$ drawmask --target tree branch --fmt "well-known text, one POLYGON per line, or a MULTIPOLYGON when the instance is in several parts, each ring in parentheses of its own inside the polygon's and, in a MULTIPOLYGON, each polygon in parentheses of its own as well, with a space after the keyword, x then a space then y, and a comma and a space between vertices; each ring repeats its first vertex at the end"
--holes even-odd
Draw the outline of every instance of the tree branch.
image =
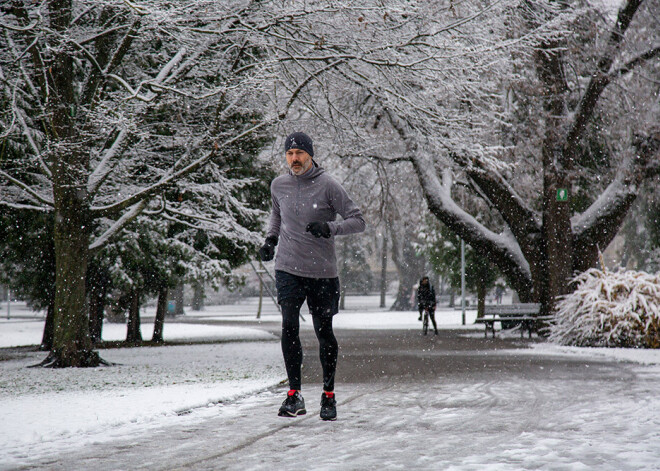
POLYGON ((30 187, 30 186, 19 180, 13 177, 4 171, 0 170, 0 177, 3 177, 11 183, 20 188, 31 196, 39 202, 48 206, 53 207, 54 203, 41 195, 30 187))
POLYGON ((597 103, 602 93, 613 77, 609 72, 619 46, 623 39, 626 31, 643 0, 629 0, 619 11, 617 19, 608 41, 606 52, 602 55, 578 106, 572 124, 568 133, 564 150, 564 155, 569 159, 573 159, 577 152, 580 140, 588 122, 593 115, 597 103))
POLYGON ((131 207, 129 211, 122 215, 113 225, 94 241, 90 244, 89 249, 92 254, 100 249, 110 241, 112 237, 119 233, 124 227, 138 217, 142 211, 146 208, 148 203, 145 198, 145 200, 140 201, 131 207))
POLYGON ((500 269, 523 299, 531 297, 532 289, 532 277, 530 267, 517 242, 511 233, 496 234, 480 223, 471 215, 458 206, 451 197, 451 174, 447 170, 443 176, 443 183, 439 181, 433 163, 419 152, 416 143, 409 137, 401 120, 388 109, 385 109, 391 123, 406 145, 406 152, 410 157, 419 180, 426 200, 430 210, 436 217, 472 247, 477 252, 491 261, 500 269))
MULTIPOLYGON (((139 18, 134 21, 107 63, 102 66, 97 63, 98 67, 93 68, 88 79, 83 88, 83 92, 81 102, 86 105, 91 104, 97 92, 98 88, 104 80, 110 76, 110 74, 121 62, 130 48, 131 44, 137 33, 137 29, 141 23, 139 18)), ((97 50, 106 47, 106 40, 104 36, 96 36, 96 42, 97 50)), ((102 54, 106 51, 99 51, 102 54)))
POLYGON ((503 178, 501 174, 493 169, 485 169, 477 161, 476 165, 470 165, 465 168, 468 176, 482 192, 500 214, 508 226, 527 257, 538 249, 533 240, 533 236, 540 233, 541 225, 538 216, 522 199, 508 182, 503 178))
POLYGON ((499 268, 523 298, 529 297, 532 289, 532 279, 530 267, 513 235, 504 233, 496 234, 481 224, 472 216, 457 205, 451 198, 448 186, 451 182, 447 181, 441 185, 433 169, 432 163, 416 155, 413 159, 413 165, 418 176, 429 208, 436 217, 460 237, 482 256, 486 257, 499 268))
POLYGON ((199 158, 188 165, 179 170, 170 170, 155 184, 142 190, 128 198, 110 205, 99 207, 93 207, 89 210, 97 217, 110 216, 118 213, 134 205, 139 202, 147 199, 183 177, 192 173, 214 158, 218 150, 230 145, 246 136, 258 130, 271 124, 275 120, 271 119, 262 121, 262 122, 242 132, 220 144, 215 143, 213 149, 204 156, 199 158))
POLYGON ((660 47, 656 47, 636 57, 628 62, 623 66, 613 71, 609 75, 609 79, 613 80, 617 78, 630 72, 631 70, 640 65, 655 57, 660 56, 660 47))
POLYGON ((111 147, 106 150, 101 160, 94 170, 89 176, 87 186, 89 195, 92 196, 96 193, 103 183, 116 167, 109 167, 109 162, 117 156, 120 155, 128 133, 126 129, 122 129, 118 134, 112 144, 111 147))
POLYGON ((412 158, 405 156, 397 157, 393 157, 389 158, 374 154, 363 154, 361 153, 357 155, 336 154, 340 159, 351 158, 355 157, 364 158, 371 161, 375 161, 390 164, 404 162, 412 163, 412 158))
POLYGON ((573 265, 574 270, 583 271, 591 267, 584 264, 594 259, 594 255, 599 247, 604 248, 610 243, 617 233, 630 207, 637 197, 641 183, 660 174, 660 136, 651 136, 649 137, 638 137, 635 144, 639 154, 633 158, 627 159, 617 172, 615 178, 595 202, 585 211, 581 214, 574 216, 572 220, 574 254, 573 265))
POLYGON ((52 208, 41 206, 28 205, 24 204, 12 203, 4 201, 0 201, 0 206, 5 206, 13 209, 20 210, 30 210, 42 212, 48 212, 52 211, 52 208))

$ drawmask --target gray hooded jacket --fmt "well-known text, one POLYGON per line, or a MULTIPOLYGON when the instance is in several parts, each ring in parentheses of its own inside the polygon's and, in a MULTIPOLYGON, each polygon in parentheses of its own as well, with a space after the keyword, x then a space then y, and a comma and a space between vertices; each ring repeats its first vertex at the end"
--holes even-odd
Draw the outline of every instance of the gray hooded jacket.
POLYGON ((271 185, 272 208, 267 236, 279 236, 279 242, 275 262, 275 269, 303 277, 316 278, 334 278, 338 276, 334 240, 334 236, 363 232, 366 225, 361 212, 338 182, 328 175, 314 162, 313 167, 302 175, 296 176, 290 172, 274 179, 271 185), (332 235, 328 238, 317 238, 305 231, 307 224, 315 221, 327 221, 332 235), (343 217, 342 221, 335 221, 337 213, 343 217))

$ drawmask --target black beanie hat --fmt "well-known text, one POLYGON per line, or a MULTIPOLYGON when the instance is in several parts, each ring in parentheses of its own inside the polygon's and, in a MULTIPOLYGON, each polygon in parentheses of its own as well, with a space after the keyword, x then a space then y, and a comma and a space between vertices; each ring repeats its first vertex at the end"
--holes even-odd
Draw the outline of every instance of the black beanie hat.
POLYGON ((313 157, 314 155, 313 144, 312 140, 309 136, 304 133, 300 132, 296 132, 291 134, 286 138, 284 146, 285 148, 285 152, 291 149, 300 149, 306 152, 313 157))

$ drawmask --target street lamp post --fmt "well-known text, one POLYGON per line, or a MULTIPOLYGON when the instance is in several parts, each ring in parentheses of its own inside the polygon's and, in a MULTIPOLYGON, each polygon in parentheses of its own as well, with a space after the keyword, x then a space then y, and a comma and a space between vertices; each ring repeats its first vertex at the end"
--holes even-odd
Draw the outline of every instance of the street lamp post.
POLYGON ((463 239, 461 239, 461 295, 462 301, 461 299, 462 313, 462 325, 466 325, 465 302, 465 244, 463 239))

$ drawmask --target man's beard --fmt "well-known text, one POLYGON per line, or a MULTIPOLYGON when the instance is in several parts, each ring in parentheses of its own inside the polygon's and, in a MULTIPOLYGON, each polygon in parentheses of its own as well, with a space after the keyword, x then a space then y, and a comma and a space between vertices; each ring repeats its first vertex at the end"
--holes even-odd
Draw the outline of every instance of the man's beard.
POLYGON ((300 175, 307 171, 311 165, 311 161, 306 167, 303 163, 299 162, 294 162, 290 167, 291 171, 296 175, 300 175))

